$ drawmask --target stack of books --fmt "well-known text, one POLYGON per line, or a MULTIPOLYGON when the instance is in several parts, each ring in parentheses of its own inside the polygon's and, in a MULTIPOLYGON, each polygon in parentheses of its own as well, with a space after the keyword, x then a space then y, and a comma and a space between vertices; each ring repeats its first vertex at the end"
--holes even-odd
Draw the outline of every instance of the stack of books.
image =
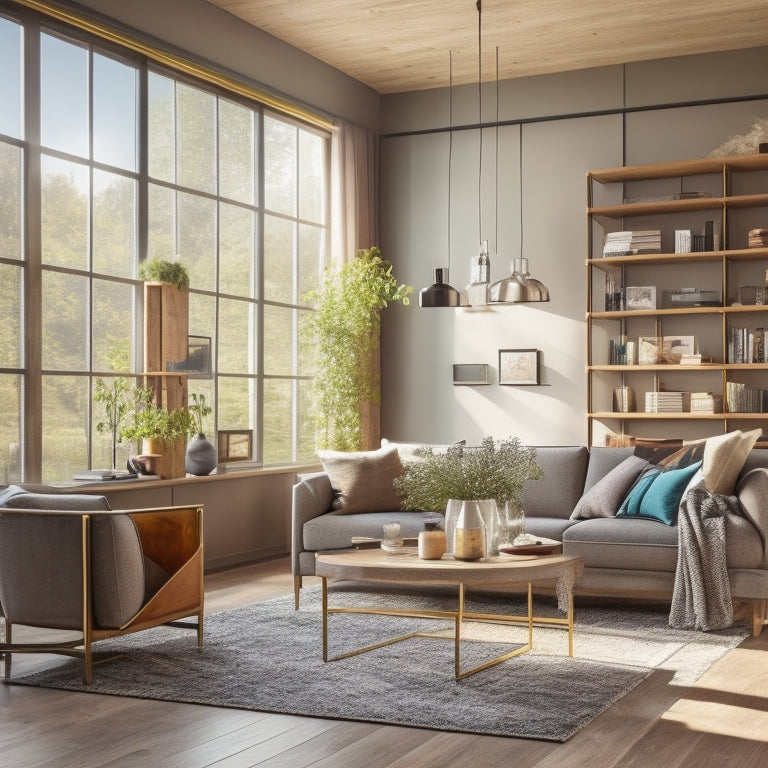
POLYGON ((748 243, 749 247, 768 247, 768 229, 751 229, 748 234, 748 243))
POLYGON ((690 396, 690 411, 693 413, 722 413, 722 397, 708 392, 692 392, 690 396))
POLYGON ((650 253, 661 253, 661 229, 651 229, 650 230, 622 231, 606 233, 603 251, 603 256, 613 256, 650 253))
POLYGON ((730 327, 728 341, 728 359, 730 363, 739 364, 745 364, 762 363, 768 361, 768 337, 763 328, 730 327))
POLYGON ((645 413, 651 413, 684 412, 684 403, 683 392, 660 391, 661 392, 646 392, 645 403, 645 413))

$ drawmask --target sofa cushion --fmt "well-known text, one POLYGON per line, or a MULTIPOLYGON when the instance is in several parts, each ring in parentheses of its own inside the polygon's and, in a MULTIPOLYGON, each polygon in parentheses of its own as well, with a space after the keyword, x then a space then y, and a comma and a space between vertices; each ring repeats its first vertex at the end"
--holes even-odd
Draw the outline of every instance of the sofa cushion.
POLYGON ((64 494, 30 493, 25 491, 19 494, 15 494, 5 500, 3 505, 7 508, 58 511, 74 511, 79 512, 102 511, 109 511, 110 507, 106 497, 98 495, 80 494, 64 494))
POLYGON ((578 522, 563 533, 563 554, 584 557, 585 567, 608 568, 626 570, 675 572, 677 563, 678 537, 677 526, 659 525, 656 521, 636 518, 616 517, 591 519, 578 522))
POLYGON ((318 455, 329 477, 335 496, 332 507, 337 514, 345 514, 394 511, 401 508, 401 499, 394 490, 394 481, 402 472, 402 465, 397 449, 391 446, 373 451, 345 452, 324 450, 318 451, 318 455))
POLYGON ((733 495, 738 478, 750 452, 761 433, 761 429, 756 429, 749 432, 736 431, 707 439, 703 460, 703 475, 706 488, 712 493, 728 495, 733 495))
POLYGON ((572 520, 614 516, 617 512, 628 492, 641 473, 650 466, 648 461, 637 456, 630 455, 596 482, 580 499, 570 516, 572 520))
POLYGON ((658 521, 670 526, 676 524, 679 505, 683 495, 692 479, 701 465, 701 461, 682 468, 652 472, 646 474, 642 483, 638 484, 639 490, 635 491, 634 497, 630 499, 626 505, 623 504, 618 514, 622 516, 635 516, 658 521))
POLYGON ((523 509, 527 517, 553 517, 567 520, 583 492, 589 451, 584 446, 537 446, 536 451, 536 461, 544 473, 543 479, 525 480, 523 488, 523 509))
POLYGON ((321 551, 350 548, 352 537, 360 536, 375 538, 383 538, 382 526, 386 523, 400 522, 400 537, 414 537, 425 528, 425 521, 437 517, 431 513, 400 511, 388 511, 390 512, 360 513, 352 516, 327 514, 307 521, 303 527, 303 541, 305 549, 312 551, 321 551))

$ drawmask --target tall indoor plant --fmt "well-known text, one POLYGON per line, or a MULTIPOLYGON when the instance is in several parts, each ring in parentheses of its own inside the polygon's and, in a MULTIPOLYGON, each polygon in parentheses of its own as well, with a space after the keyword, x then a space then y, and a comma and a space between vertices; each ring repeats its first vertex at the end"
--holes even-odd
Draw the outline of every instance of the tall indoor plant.
POLYGON ((379 342, 381 310, 394 301, 408 306, 412 286, 398 283, 393 274, 393 264, 382 258, 380 248, 359 249, 354 259, 331 267, 326 272, 320 289, 307 297, 316 304, 307 325, 307 340, 314 354, 314 400, 317 447, 350 451, 377 448, 378 436, 367 434, 364 410, 369 404, 377 408, 380 402, 379 342))

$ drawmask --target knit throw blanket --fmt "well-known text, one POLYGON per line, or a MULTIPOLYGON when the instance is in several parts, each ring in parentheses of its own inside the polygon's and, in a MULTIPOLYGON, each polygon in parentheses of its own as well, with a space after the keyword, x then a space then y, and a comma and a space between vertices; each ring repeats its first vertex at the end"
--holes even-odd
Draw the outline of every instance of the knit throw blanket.
POLYGON ((740 517, 740 506, 737 497, 714 494, 708 491, 702 483, 688 490, 680 505, 678 518, 679 538, 678 560, 669 621, 670 626, 677 629, 716 630, 729 627, 733 621, 733 607, 726 561, 726 543, 725 528, 727 515, 734 514, 740 517))

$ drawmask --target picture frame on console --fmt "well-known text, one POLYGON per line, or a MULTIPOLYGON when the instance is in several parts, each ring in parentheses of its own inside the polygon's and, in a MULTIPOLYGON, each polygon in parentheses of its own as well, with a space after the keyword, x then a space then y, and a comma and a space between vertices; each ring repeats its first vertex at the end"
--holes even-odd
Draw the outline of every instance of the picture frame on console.
POLYGON ((540 384, 539 361, 539 349, 511 349, 499 350, 499 384, 505 386, 527 386, 540 384))

